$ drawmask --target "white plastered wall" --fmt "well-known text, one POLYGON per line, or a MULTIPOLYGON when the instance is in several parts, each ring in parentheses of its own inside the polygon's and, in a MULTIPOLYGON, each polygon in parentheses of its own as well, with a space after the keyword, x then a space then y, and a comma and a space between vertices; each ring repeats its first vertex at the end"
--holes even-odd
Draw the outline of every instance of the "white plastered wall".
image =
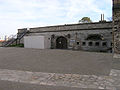
POLYGON ((30 48, 43 49, 49 49, 51 45, 50 43, 51 41, 49 37, 47 36, 48 37, 44 36, 25 36, 24 39, 24 47, 26 48, 30 48))

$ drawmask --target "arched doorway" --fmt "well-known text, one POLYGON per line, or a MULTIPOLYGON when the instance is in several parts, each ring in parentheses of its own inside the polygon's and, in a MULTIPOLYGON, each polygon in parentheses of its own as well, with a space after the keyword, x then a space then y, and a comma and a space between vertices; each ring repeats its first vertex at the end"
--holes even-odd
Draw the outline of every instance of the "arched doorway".
POLYGON ((62 37, 58 37, 56 40, 56 48, 59 49, 67 49, 67 39, 66 38, 61 36, 62 37))

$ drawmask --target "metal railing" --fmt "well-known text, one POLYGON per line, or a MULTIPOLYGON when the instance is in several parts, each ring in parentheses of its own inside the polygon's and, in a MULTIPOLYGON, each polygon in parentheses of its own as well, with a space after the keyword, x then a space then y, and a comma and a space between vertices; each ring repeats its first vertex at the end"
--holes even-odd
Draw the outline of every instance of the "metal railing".
POLYGON ((3 42, 2 45, 4 47, 6 47, 16 42, 18 41, 16 40, 21 40, 26 34, 28 31, 26 29, 25 31, 21 33, 16 35, 12 35, 8 37, 8 40, 3 42))

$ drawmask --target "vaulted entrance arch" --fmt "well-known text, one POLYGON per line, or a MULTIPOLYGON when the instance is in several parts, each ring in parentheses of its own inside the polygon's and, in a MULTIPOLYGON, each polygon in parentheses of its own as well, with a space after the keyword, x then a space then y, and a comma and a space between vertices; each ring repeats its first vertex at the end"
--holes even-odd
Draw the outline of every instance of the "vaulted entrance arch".
POLYGON ((59 49, 67 49, 67 39, 65 37, 61 36, 57 38, 56 41, 56 48, 59 49))

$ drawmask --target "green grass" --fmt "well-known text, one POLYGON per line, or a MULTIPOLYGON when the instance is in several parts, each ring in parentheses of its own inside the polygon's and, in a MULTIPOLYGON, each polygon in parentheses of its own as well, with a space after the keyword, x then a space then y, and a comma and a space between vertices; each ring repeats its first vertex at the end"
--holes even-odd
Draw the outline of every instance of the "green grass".
POLYGON ((16 45, 9 45, 9 47, 24 47, 24 44, 18 44, 16 45))

